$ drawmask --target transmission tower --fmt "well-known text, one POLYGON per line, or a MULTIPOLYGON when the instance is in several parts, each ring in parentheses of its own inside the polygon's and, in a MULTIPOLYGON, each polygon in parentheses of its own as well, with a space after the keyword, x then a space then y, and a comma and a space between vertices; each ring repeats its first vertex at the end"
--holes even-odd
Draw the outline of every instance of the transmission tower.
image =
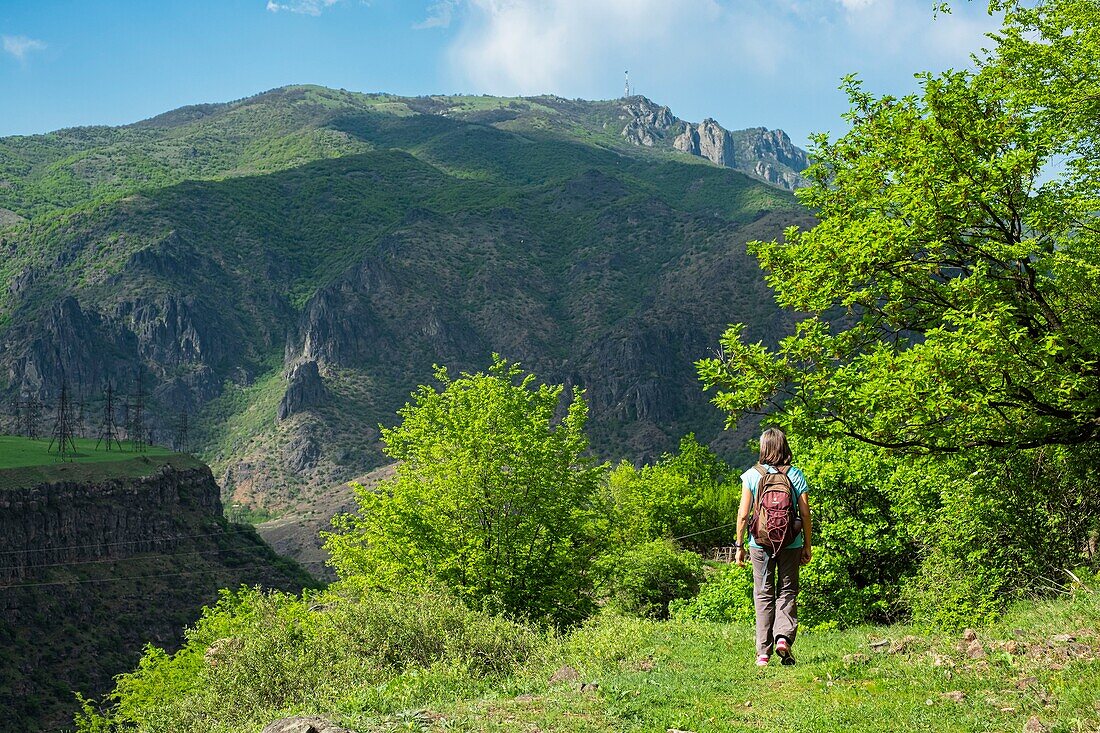
POLYGON ((76 448, 73 433, 73 421, 71 401, 68 392, 68 383, 62 370, 60 393, 55 423, 48 452, 54 452, 54 448, 62 460, 72 460, 72 456, 76 453, 76 448))
POLYGON ((177 452, 187 452, 187 448, 189 440, 189 419, 187 411, 181 411, 177 421, 175 437, 173 443, 173 449, 177 452))
POLYGON ((25 397, 25 398, 18 403, 24 435, 28 438, 33 440, 39 438, 39 427, 41 416, 41 412, 43 405, 35 396, 25 397))
POLYGON ((629 70, 624 71, 624 76, 625 80, 624 87, 624 99, 631 97, 631 89, 629 79, 629 70))
POLYGON ((103 419, 95 450, 99 450, 100 445, 104 444, 107 451, 112 450, 112 444, 121 451, 122 447, 118 434, 115 418, 114 389, 109 379, 104 390, 105 401, 104 406, 103 419))

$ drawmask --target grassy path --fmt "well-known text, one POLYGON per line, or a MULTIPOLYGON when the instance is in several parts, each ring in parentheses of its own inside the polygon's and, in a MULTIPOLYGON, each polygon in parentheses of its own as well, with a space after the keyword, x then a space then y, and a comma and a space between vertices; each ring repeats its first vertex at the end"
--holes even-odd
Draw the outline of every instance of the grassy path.
POLYGON ((804 635, 797 644, 798 666, 754 668, 751 629, 723 625, 604 620, 569 639, 563 659, 580 674, 576 681, 549 685, 541 675, 482 698, 439 703, 432 710, 408 713, 383 720, 345 719, 345 723, 359 730, 540 731, 796 731, 803 733, 846 731, 1100 731, 1100 637, 1096 599, 1086 603, 1034 605, 979 635, 975 645, 957 636, 924 636, 906 627, 872 628, 804 635), (889 642, 876 652, 869 643, 883 640, 889 642), (580 688, 585 681, 598 684, 597 689, 580 688))

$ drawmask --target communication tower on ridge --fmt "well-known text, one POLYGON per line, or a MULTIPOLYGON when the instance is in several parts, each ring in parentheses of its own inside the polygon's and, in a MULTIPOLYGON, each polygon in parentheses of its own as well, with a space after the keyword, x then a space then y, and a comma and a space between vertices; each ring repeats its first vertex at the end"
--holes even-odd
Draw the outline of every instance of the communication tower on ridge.
POLYGON ((631 92, 632 92, 630 85, 629 78, 629 72, 627 69, 624 73, 625 82, 624 83, 624 99, 632 96, 631 92))

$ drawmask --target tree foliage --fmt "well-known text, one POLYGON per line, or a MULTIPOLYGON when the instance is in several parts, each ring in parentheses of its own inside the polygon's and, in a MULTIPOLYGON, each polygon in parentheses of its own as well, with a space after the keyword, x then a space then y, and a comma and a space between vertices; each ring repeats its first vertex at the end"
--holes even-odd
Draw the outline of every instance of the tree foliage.
POLYGON ((682 439, 677 453, 664 454, 657 462, 638 468, 624 461, 609 472, 602 486, 603 505, 606 509, 609 523, 607 537, 612 546, 622 549, 661 539, 682 539, 684 544, 697 549, 732 543, 734 533, 733 522, 740 496, 740 484, 725 463, 707 447, 699 443, 692 433, 682 439))
POLYGON ((396 477, 374 491, 357 487, 359 512, 339 517, 326 545, 340 575, 373 586, 392 588, 442 583, 468 603, 517 616, 569 623, 584 617, 591 605, 586 568, 598 547, 592 532, 592 502, 601 470, 586 456, 588 443, 584 430, 587 408, 582 396, 575 392, 558 420, 564 387, 541 384, 517 366, 497 357, 488 371, 452 378, 443 367, 435 372, 441 388, 421 386, 400 413, 400 426, 382 430, 388 456, 398 461, 396 477))
POLYGON ((845 436, 888 448, 951 452, 977 446, 1075 445, 1100 439, 1100 220, 1100 6, 1093 0, 1047 0, 1029 8, 1014 2, 994 4, 1005 13, 1004 25, 973 70, 920 75, 921 93, 905 97, 874 97, 852 76, 843 85, 851 100, 850 131, 838 139, 816 136, 810 187, 799 193, 821 222, 810 230, 789 229, 783 240, 752 244, 780 304, 808 315, 775 351, 743 340, 741 327, 731 328, 722 339, 724 357, 698 363, 703 382, 717 390, 715 402, 731 415, 780 408, 789 427, 802 434, 845 436))

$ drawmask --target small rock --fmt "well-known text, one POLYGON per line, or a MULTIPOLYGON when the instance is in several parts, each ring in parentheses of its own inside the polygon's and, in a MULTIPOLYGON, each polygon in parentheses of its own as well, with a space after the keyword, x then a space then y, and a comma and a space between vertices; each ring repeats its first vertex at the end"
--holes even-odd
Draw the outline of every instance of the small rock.
POLYGON ((1024 690, 1034 686, 1038 685, 1038 680, 1035 676, 1031 676, 1020 679, 1017 683, 1017 689, 1024 690))
POLYGON ((842 659, 846 665, 854 665, 867 663, 869 661, 869 657, 865 654, 859 653, 854 653, 852 654, 844 655, 842 659))
POLYGON ((1023 726, 1023 733, 1046 733, 1047 728, 1037 716, 1031 716, 1023 726))
POLYGON ((934 703, 933 699, 930 698, 926 699, 925 704, 928 706, 932 706, 934 703))
POLYGON ((1050 637, 1050 641, 1054 643, 1061 644, 1070 643, 1075 641, 1076 639, 1073 635, 1069 634, 1057 634, 1050 637))
POLYGON ((685 730, 674 728, 668 728, 665 733, 694 733, 693 731, 685 730))
POLYGON ((513 699, 517 702, 532 702, 538 699, 537 697, 531 694, 520 694, 513 699))
POLYGON ((869 642, 870 647, 877 652, 884 652, 888 647, 890 643, 888 639, 881 639, 883 640, 869 642))
POLYGON ((355 733, 340 727, 322 718, 310 716, 311 717, 295 717, 278 720, 267 725, 260 733, 355 733))
POLYGON ((977 639, 977 634, 975 630, 968 628, 963 631, 962 639, 967 642, 971 642, 977 639))
POLYGON ((558 684, 564 682, 573 682, 579 680, 580 676, 576 669, 566 665, 554 672, 549 679, 549 684, 558 684))
POLYGON ((1068 644, 1068 651, 1077 656, 1082 657, 1086 657, 1090 655, 1093 649, 1087 644, 1077 642, 1068 644))
POLYGON ((951 700, 955 702, 960 702, 966 699, 967 696, 965 692, 956 690, 942 693, 942 697, 951 700))
POLYGON ((599 687, 599 683, 592 682, 590 683, 582 683, 579 690, 583 693, 594 693, 598 691, 599 687))
POLYGON ((971 659, 981 659, 986 656, 986 652, 980 642, 975 638, 969 642, 969 644, 966 649, 966 655, 971 659))
POLYGON ((744 707, 747 708, 751 708, 753 705, 754 704, 750 701, 746 701, 744 704, 744 707))
POLYGON ((1021 637, 1025 636, 1027 632, 1023 629, 1021 629, 1017 628, 1012 631, 1013 635, 1017 637, 1021 637))
POLYGON ((920 645, 922 640, 918 636, 908 635, 891 645, 890 652, 896 654, 910 652, 920 645))
POLYGON ((1014 640, 1010 640, 1004 644, 1004 650, 1008 653, 1014 655, 1020 654, 1022 651, 1022 647, 1018 642, 1014 640))

